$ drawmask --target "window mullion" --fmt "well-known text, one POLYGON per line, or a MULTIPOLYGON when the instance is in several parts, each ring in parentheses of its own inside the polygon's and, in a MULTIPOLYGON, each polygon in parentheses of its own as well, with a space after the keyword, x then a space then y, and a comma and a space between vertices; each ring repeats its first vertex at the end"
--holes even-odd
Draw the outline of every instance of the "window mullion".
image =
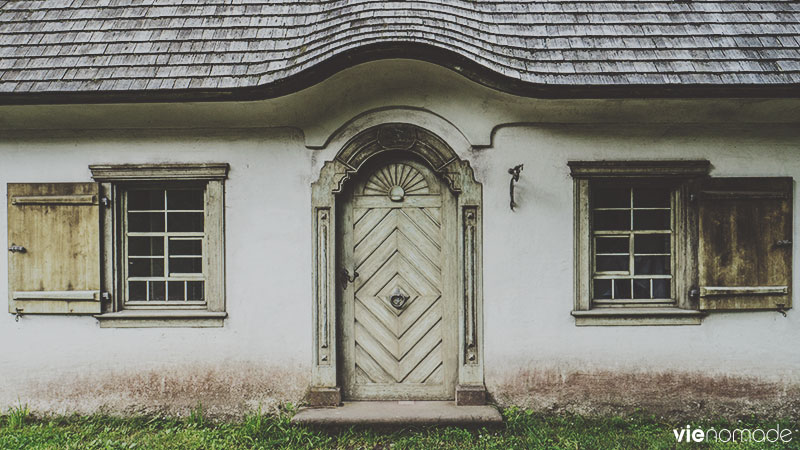
POLYGON ((635 247, 634 249, 635 239, 635 234, 632 230, 629 236, 629 275, 632 277, 636 275, 634 263, 635 259, 634 258, 635 247))

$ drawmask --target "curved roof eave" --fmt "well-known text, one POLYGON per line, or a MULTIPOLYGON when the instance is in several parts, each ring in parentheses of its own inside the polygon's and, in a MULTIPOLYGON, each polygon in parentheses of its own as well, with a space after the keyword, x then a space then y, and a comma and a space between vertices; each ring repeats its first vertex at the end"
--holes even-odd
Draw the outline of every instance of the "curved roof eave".
POLYGON ((705 84, 691 83, 655 84, 651 83, 631 84, 549 84, 525 81, 492 70, 458 53, 431 45, 410 42, 385 42, 366 45, 345 51, 318 62, 310 67, 292 75, 254 86, 206 89, 200 88, 145 90, 117 90, 37 92, 0 92, 0 105, 46 104, 156 103, 165 102, 255 101, 274 98, 290 94, 312 86, 339 72, 359 64, 388 59, 413 59, 439 65, 456 72, 477 83, 499 91, 518 96, 547 99, 670 98, 800 98, 800 84, 759 83, 745 84, 705 84))

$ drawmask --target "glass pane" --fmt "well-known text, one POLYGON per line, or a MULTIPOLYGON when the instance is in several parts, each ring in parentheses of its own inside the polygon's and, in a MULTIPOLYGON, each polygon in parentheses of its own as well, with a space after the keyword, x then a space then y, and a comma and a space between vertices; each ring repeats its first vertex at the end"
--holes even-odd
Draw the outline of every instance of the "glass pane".
POLYGON ((596 272, 623 271, 627 272, 629 269, 629 256, 606 256, 598 255, 596 258, 596 272))
POLYGON ((630 208, 630 189, 626 188, 599 188, 593 190, 593 208, 630 208))
POLYGON ((168 300, 185 300, 185 282, 181 281, 169 281, 168 284, 168 300))
POLYGON ((188 256, 197 255, 202 255, 202 239, 193 239, 189 240, 185 239, 169 239, 169 253, 171 256, 178 255, 184 255, 188 256))
POLYGON ((188 281, 187 284, 187 300, 204 300, 204 282, 200 281, 188 281))
POLYGON ((128 277, 159 277, 164 276, 164 262, 163 258, 132 258, 128 260, 128 277))
POLYGON ((204 210, 204 193, 202 189, 198 189, 196 190, 168 190, 167 195, 168 209, 173 210, 204 210))
POLYGON ((633 283, 634 293, 634 298, 639 299, 650 299, 650 279, 634 279, 633 283))
POLYGON ((636 235, 634 238, 634 251, 636 254, 671 253, 670 242, 670 235, 666 234, 655 234, 653 235, 636 235))
POLYGON ((170 274, 181 273, 202 273, 202 258, 170 258, 169 261, 170 274))
POLYGON ((631 299, 631 279, 614 279, 614 299, 631 299))
POLYGON ((132 190, 127 193, 128 203, 127 207, 129 211, 138 210, 164 210, 164 190, 132 190))
POLYGON ((670 256, 634 256, 634 273, 637 275, 665 275, 670 274, 670 256))
POLYGON ((594 223, 593 225, 595 230, 630 230, 630 211, 625 210, 617 211, 611 210, 613 211, 594 211, 594 223))
POLYGON ((670 230, 670 210, 636 210, 634 213, 634 230, 670 230))
POLYGON ((595 299, 611 299, 612 297, 611 293, 612 287, 611 280, 605 279, 595 279, 593 285, 593 294, 595 299))
POLYGON ((161 301, 165 300, 165 287, 166 283, 162 281, 151 281, 147 283, 149 283, 150 293, 150 300, 154 300, 161 301))
POLYGON ((128 217, 128 232, 164 232, 164 213, 133 213, 129 212, 128 217))
POLYGON ((128 237, 128 254, 132 256, 162 256, 164 249, 163 237, 128 237))
POLYGON ((134 301, 142 301, 147 300, 146 289, 146 282, 142 281, 130 281, 129 284, 129 293, 128 291, 129 300, 134 301))
POLYGON ((653 298, 667 299, 671 298, 671 279, 653 279, 653 298))
POLYGON ((670 191, 667 189, 651 189, 643 188, 645 189, 636 188, 633 193, 633 204, 634 208, 670 208, 670 191))
POLYGON ((596 253, 628 253, 629 241, 627 237, 618 238, 616 237, 612 238, 600 237, 596 237, 596 253))
POLYGON ((202 232, 204 227, 204 214, 201 212, 193 213, 168 213, 168 232, 202 232))

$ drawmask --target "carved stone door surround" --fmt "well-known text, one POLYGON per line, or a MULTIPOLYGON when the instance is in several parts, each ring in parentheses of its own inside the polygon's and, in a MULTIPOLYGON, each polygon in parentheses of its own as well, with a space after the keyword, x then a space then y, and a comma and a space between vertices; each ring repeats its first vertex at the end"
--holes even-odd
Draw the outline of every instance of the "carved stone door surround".
POLYGON ((318 180, 312 184, 312 210, 313 350, 312 378, 307 402, 316 406, 335 406, 341 401, 339 356, 341 352, 337 351, 337 321, 339 304, 337 284, 342 281, 341 267, 337 267, 337 242, 336 217, 338 194, 368 160, 390 152, 395 155, 407 152, 409 156, 422 161, 441 179, 454 194, 457 205, 457 256, 459 268, 458 299, 458 353, 456 403, 460 405, 485 404, 483 337, 482 251, 482 186, 476 180, 468 162, 460 159, 450 146, 433 133, 415 125, 402 123, 387 123, 366 129, 347 142, 333 160, 324 163, 318 180))

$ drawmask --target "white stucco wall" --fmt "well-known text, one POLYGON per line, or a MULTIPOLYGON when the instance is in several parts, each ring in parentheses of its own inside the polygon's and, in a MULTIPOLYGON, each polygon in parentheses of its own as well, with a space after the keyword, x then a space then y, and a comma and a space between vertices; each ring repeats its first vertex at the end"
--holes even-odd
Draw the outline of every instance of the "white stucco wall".
MULTIPOLYGON (((404 120, 426 126, 446 139, 463 158, 469 160, 484 191, 484 294, 487 385, 499 400, 545 407, 559 398, 543 399, 578 374, 590 375, 606 388, 624 375, 651 381, 667 375, 678 386, 737 379, 746 386, 800 386, 800 314, 794 309, 785 318, 776 312, 714 313, 699 326, 633 327, 576 327, 570 313, 573 302, 573 189, 566 162, 573 159, 710 159, 713 176, 790 176, 800 180, 800 102, 785 100, 560 101, 517 98, 489 90, 438 67, 418 62, 384 61, 353 68, 307 90, 276 100, 231 104, 50 106, 0 107, 0 191, 10 182, 90 182, 88 164, 152 162, 229 162, 226 198, 227 321, 222 329, 101 329, 93 317, 24 316, 18 323, 11 314, 0 314, 0 409, 22 400, 43 411, 146 411, 149 404, 176 411, 199 400, 214 403, 220 412, 235 412, 261 404, 300 400, 310 374, 311 344, 311 299, 310 186, 324 160, 330 160, 350 135, 375 122, 404 120), (518 211, 508 210, 508 167, 526 164, 517 188, 518 211)), ((0 292, 7 292, 7 260, 0 257, 0 292)), ((795 224, 793 253, 797 255, 800 228, 795 224)), ((0 212, 0 229, 6 230, 6 212, 0 212)), ((615 388, 638 386, 628 378, 615 388)), ((800 209, 795 193, 795 217, 800 209)))

